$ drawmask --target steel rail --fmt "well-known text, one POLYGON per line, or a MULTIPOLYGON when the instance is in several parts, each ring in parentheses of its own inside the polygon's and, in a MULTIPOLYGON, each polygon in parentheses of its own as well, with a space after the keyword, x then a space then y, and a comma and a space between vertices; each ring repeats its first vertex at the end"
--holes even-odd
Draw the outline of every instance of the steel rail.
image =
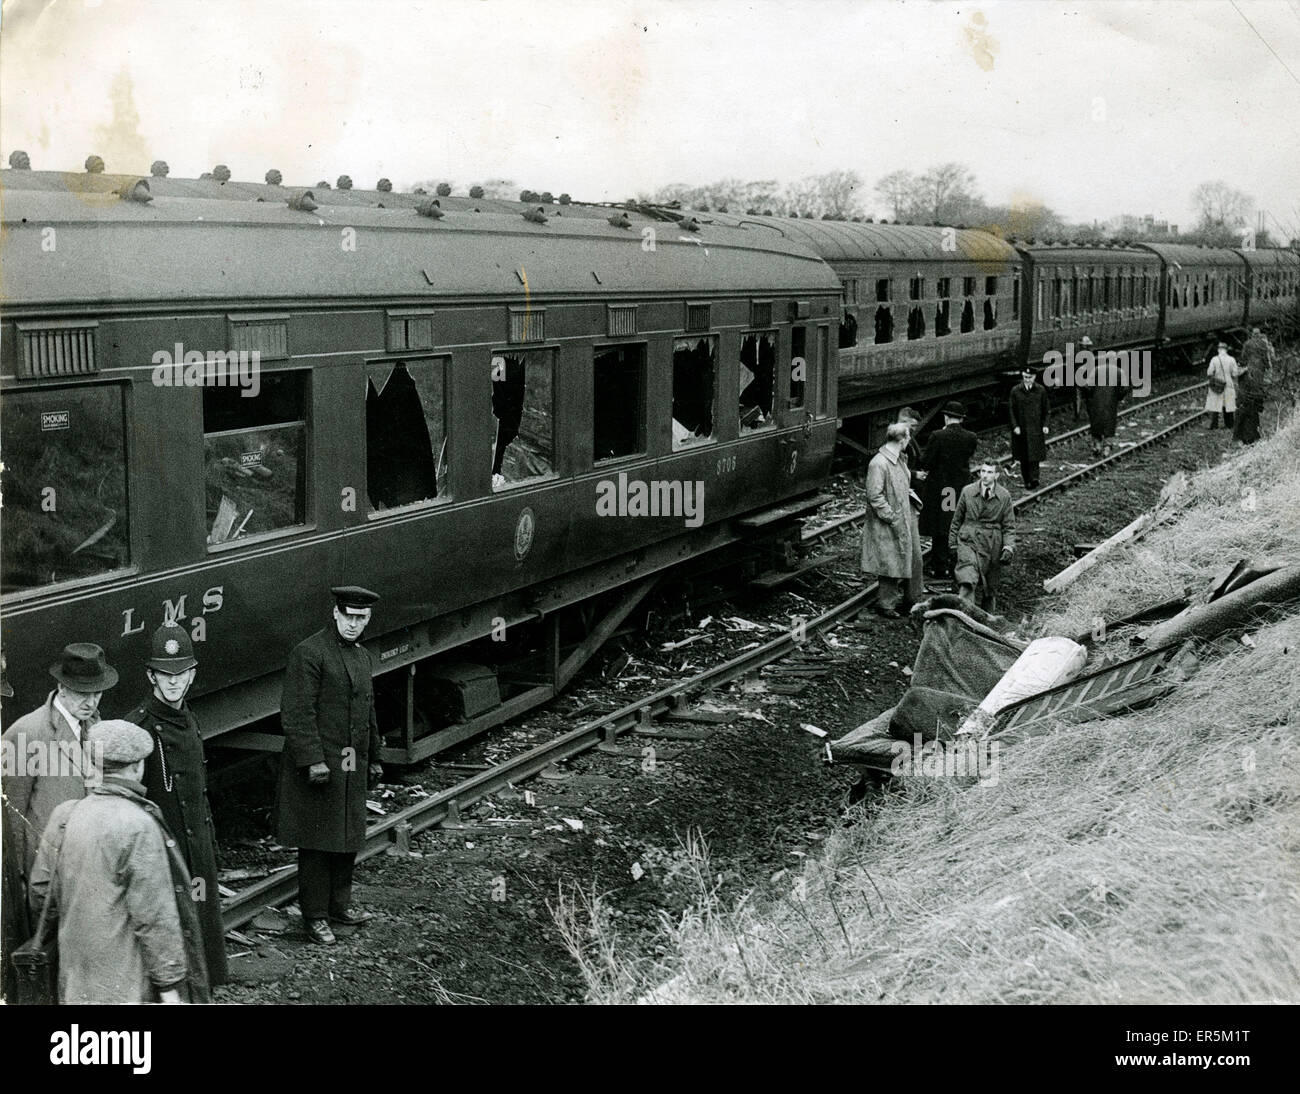
MULTIPOLYGON (((644 720, 673 708, 681 699, 716 688, 788 655, 802 644, 806 635, 836 625, 866 606, 876 595, 878 584, 874 582, 805 624, 800 632, 793 629, 751 650, 600 717, 386 817, 367 829, 364 846, 357 856, 358 863, 384 852, 392 843, 400 827, 407 825, 412 834, 442 823, 452 812, 542 771, 546 767, 568 759, 634 728, 644 720)), ((281 904, 295 897, 297 890, 297 869, 291 865, 243 889, 223 904, 223 923, 229 930, 249 923, 265 906, 281 904)))

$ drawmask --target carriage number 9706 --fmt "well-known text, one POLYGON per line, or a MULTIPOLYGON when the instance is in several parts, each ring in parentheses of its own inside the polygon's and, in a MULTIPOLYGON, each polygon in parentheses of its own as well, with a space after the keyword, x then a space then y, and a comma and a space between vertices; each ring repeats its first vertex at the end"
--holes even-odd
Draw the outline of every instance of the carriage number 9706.
POLYGON ((735 454, 731 454, 718 457, 716 467, 718 474, 724 474, 732 472, 736 469, 737 463, 737 458, 735 454))

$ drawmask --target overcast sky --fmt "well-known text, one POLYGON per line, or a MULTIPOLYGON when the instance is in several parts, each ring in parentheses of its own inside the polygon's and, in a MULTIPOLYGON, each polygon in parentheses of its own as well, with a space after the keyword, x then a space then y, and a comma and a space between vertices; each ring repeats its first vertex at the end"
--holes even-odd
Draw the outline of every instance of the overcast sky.
POLYGON ((1300 0, 1178 0, 1060 4, 1047 0, 966 4, 865 0, 355 0, 4 0, 0 25, 0 153, 26 148, 36 168, 80 171, 87 154, 100 153, 110 170, 146 173, 153 158, 167 159, 174 176, 193 177, 223 161, 238 179, 259 181, 270 166, 302 185, 348 173, 360 187, 388 175, 399 188, 420 180, 446 179, 462 186, 494 176, 586 200, 618 200, 674 182, 701 184, 726 176, 785 181, 833 169, 853 169, 865 179, 867 212, 888 212, 871 187, 888 171, 956 160, 972 168, 987 201, 1038 198, 1072 220, 1151 212, 1187 227, 1193 219, 1190 192, 1200 181, 1223 179, 1245 191, 1293 234, 1300 234, 1300 0))

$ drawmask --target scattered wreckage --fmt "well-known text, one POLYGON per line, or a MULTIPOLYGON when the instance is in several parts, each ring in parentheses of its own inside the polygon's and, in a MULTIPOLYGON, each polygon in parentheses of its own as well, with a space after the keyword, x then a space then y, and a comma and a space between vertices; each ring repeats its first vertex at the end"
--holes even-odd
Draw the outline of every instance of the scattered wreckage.
POLYGON ((1199 666, 1198 644, 1246 627, 1265 612, 1300 597, 1300 566, 1279 560, 1242 560, 1220 572, 1200 593, 1153 604, 1074 637, 1048 637, 1026 642, 1004 632, 1005 622, 947 593, 917 604, 911 615, 924 626, 908 690, 898 704, 824 747, 827 762, 858 765, 866 772, 897 774, 907 769, 907 756, 933 740, 946 743, 936 748, 978 744, 981 774, 990 749, 1050 731, 1055 725, 1119 715, 1162 698, 1193 674, 1199 666), (1132 627, 1125 658, 1118 660, 1109 655, 1118 643, 1103 647, 1104 637, 1132 627))

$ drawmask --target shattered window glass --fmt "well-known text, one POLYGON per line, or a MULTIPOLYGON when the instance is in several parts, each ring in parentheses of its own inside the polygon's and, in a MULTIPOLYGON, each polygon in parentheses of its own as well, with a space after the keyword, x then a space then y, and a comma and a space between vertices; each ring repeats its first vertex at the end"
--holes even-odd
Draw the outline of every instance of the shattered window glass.
POLYGON ((739 420, 742 431, 762 428, 772 425, 776 351, 776 333, 770 331, 748 333, 742 336, 740 359, 739 400, 739 420))
POLYGON ((554 353, 549 350, 517 351, 494 355, 492 359, 492 410, 498 424, 493 449, 492 486, 497 489, 554 474, 554 353))
POLYGON ((203 390, 205 489, 208 546, 214 546, 306 523, 306 461, 308 374, 296 372, 262 373, 258 394, 247 398, 247 389, 207 387, 203 390))
POLYGON ((672 434, 673 448, 678 449, 713 439, 716 392, 716 338, 675 339, 673 350, 673 375, 672 434))
POLYGON ((371 363, 366 370, 367 501, 372 512, 435 499, 446 492, 447 456, 446 415, 446 358, 423 360, 371 363))

